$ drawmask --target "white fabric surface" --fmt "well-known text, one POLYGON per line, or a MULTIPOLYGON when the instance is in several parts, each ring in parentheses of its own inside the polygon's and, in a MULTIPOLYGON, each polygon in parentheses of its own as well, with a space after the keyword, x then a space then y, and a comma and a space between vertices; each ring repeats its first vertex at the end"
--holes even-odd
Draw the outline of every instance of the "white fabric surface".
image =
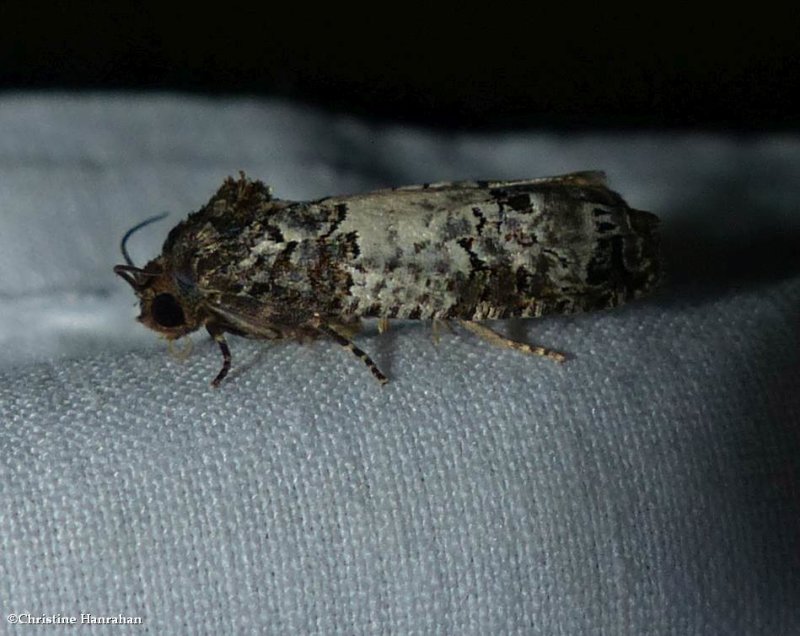
MULTIPOLYGON (((691 134, 452 133, 366 122, 270 101, 153 96, 4 95, 0 100, 0 496, 0 608, 7 613, 140 615, 145 623, 130 633, 411 634, 791 634, 800 632, 800 337, 800 267, 792 250, 800 236, 800 137, 769 135, 745 138, 691 134), (207 386, 221 364, 217 348, 201 336, 186 364, 172 359, 156 336, 134 322, 133 294, 111 271, 123 231, 146 216, 168 209, 173 215, 134 237, 130 250, 140 264, 156 254, 171 225, 206 201, 224 177, 241 169, 270 183, 281 198, 308 198, 418 182, 470 178, 517 178, 601 168, 631 205, 660 214, 671 276, 659 296, 613 311, 516 323, 511 333, 573 354, 565 366, 493 347, 466 334, 443 335, 437 348, 426 325, 403 324, 381 337, 368 331, 357 339, 392 379, 383 389, 357 361, 331 343, 271 345, 231 338, 234 371, 219 391, 207 386)), ((74 633, 74 627, 50 627, 47 634, 74 633)))

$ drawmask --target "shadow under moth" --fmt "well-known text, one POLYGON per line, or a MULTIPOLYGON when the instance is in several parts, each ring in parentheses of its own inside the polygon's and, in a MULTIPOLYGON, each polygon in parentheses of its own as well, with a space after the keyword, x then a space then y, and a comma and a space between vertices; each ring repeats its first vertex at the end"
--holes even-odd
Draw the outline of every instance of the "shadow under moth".
POLYGON ((380 332, 388 328, 389 319, 453 321, 491 342, 562 362, 565 356, 550 349, 510 340, 478 322, 483 320, 561 314, 610 308, 649 292, 659 280, 660 266, 656 215, 631 208, 607 186, 602 172, 583 172, 554 177, 514 181, 483 181, 425 184, 303 202, 276 199, 261 181, 228 178, 206 205, 170 230, 160 255, 141 268, 134 266, 125 246, 136 230, 164 216, 150 218, 126 232, 120 247, 126 263, 113 270, 131 285, 140 302, 139 321, 172 341, 203 327, 219 345, 224 363, 211 385, 218 386, 231 368, 231 356, 225 333, 257 339, 307 339, 324 336, 352 351, 382 384, 388 380, 369 356, 350 341, 362 319, 376 318, 380 332))

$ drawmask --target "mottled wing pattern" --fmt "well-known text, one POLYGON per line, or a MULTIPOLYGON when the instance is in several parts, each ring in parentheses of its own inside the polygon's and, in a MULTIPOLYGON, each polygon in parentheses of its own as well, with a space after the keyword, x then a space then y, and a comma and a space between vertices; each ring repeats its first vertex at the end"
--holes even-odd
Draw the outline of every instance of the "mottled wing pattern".
POLYGON ((169 247, 187 273, 205 293, 221 288, 269 307, 274 320, 301 323, 316 313, 343 321, 364 317, 424 319, 484 319, 572 312, 611 307, 646 292, 657 280, 659 274, 654 215, 629 208, 620 196, 606 188, 602 173, 578 173, 560 177, 515 181, 442 183, 411 186, 310 202, 275 201, 260 183, 253 183, 243 192, 237 182, 229 182, 205 208, 179 226, 169 247), (203 225, 192 226, 195 215, 203 225))
POLYGON ((629 208, 620 196, 606 187, 602 173, 580 173, 561 177, 516 181, 444 183, 408 187, 324 200, 314 205, 343 207, 348 212, 331 237, 346 237, 359 254, 342 262, 352 282, 343 309, 347 313, 368 317, 405 318, 457 318, 476 319, 535 316, 547 313, 568 313, 615 306, 647 292, 658 281, 659 265, 655 215, 629 208))

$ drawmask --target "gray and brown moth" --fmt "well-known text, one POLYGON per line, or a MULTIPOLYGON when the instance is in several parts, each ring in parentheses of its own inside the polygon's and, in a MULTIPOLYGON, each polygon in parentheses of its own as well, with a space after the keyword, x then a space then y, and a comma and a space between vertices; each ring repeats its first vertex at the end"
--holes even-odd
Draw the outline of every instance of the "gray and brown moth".
POLYGON ((603 173, 583 172, 556 177, 514 181, 486 181, 427 184, 303 202, 276 199, 262 182, 228 178, 206 205, 170 230, 161 255, 142 268, 134 266, 125 245, 132 233, 161 216, 142 222, 124 235, 121 247, 126 263, 113 269, 133 287, 141 306, 140 322, 172 341, 204 326, 220 347, 224 364, 211 384, 218 386, 231 368, 231 356, 225 333, 260 339, 306 339, 323 336, 341 344, 361 359, 381 383, 388 381, 369 356, 350 341, 362 319, 377 318, 382 332, 390 319, 454 321, 491 342, 562 362, 565 356, 545 348, 509 340, 479 322, 484 320, 572 313, 613 307, 649 292, 658 281, 660 266, 656 216, 630 208, 618 194, 607 188, 603 173))

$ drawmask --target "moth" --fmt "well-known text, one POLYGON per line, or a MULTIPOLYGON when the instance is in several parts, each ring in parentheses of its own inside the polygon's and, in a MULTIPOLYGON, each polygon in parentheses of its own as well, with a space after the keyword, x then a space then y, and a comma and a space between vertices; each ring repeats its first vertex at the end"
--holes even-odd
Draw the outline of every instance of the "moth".
POLYGON ((139 321, 171 341, 204 327, 220 347, 224 363, 211 384, 218 387, 231 368, 231 353, 224 334, 267 340, 329 338, 359 357, 382 385, 387 379, 370 357, 350 340, 364 318, 377 318, 380 332, 394 319, 453 321, 493 343, 563 362, 565 355, 546 348, 510 340, 480 323, 484 320, 562 314, 611 308, 650 292, 660 278, 660 262, 656 215, 630 208, 620 195, 608 188, 602 172, 580 172, 561 176, 515 181, 479 181, 425 184, 303 202, 276 199, 261 181, 228 178, 205 205, 169 231, 161 255, 140 268, 133 264, 125 245, 133 232, 162 217, 150 218, 126 232, 120 244, 125 263, 113 268, 133 289, 140 303, 139 321))

